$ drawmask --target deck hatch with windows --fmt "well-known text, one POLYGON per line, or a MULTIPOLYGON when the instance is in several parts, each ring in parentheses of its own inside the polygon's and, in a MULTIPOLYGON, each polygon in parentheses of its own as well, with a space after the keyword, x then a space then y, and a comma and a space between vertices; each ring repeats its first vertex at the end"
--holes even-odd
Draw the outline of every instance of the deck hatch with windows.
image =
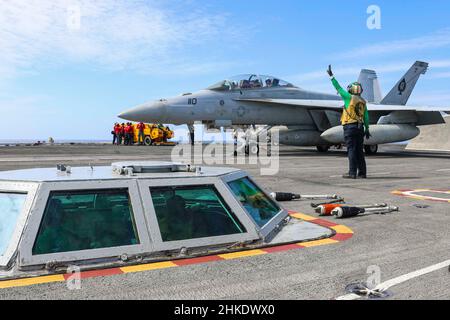
POLYGON ((67 268, 74 265, 89 269, 127 265, 230 252, 243 248, 255 248, 271 245, 277 238, 289 242, 321 237, 331 231, 305 225, 301 222, 290 222, 287 211, 272 200, 243 170, 223 167, 195 167, 178 163, 138 161, 115 163, 110 167, 72 167, 70 171, 62 172, 54 168, 39 168, 0 172, 0 279, 24 277, 62 272, 67 268), (273 236, 283 233, 285 229, 290 231, 278 238, 273 236))

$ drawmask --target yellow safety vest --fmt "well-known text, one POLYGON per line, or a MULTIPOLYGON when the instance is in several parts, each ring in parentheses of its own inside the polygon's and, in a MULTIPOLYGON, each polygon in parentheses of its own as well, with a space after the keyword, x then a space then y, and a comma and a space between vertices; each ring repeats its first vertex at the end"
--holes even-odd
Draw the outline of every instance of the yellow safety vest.
POLYGON ((353 95, 351 100, 347 108, 344 107, 341 118, 341 124, 344 125, 354 123, 363 123, 364 121, 364 114, 367 107, 366 106, 366 101, 362 98, 358 96, 354 95, 353 95))

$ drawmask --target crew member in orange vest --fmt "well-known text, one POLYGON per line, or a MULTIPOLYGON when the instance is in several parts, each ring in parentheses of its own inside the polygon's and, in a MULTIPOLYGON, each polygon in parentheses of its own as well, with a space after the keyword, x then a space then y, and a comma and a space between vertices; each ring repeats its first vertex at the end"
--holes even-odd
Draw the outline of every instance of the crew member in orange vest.
POLYGON ((134 128, 132 123, 130 121, 129 126, 129 145, 133 145, 134 143, 134 128))
POLYGON ((113 130, 113 144, 119 145, 120 143, 120 135, 121 127, 119 123, 115 123, 113 130))
POLYGON ((116 131, 117 123, 115 123, 113 127, 113 131, 112 129, 111 134, 113 135, 113 139, 112 144, 115 145, 118 138, 116 131))

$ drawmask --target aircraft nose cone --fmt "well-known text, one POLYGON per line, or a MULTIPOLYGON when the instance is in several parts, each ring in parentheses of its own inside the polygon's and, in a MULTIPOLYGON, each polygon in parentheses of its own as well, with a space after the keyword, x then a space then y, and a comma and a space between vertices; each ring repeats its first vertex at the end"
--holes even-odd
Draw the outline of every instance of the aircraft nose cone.
POLYGON ((154 103, 147 103, 130 109, 123 112, 118 115, 119 118, 130 121, 141 122, 139 121, 146 122, 158 122, 160 123, 165 121, 166 115, 166 108, 164 104, 160 102, 154 103))

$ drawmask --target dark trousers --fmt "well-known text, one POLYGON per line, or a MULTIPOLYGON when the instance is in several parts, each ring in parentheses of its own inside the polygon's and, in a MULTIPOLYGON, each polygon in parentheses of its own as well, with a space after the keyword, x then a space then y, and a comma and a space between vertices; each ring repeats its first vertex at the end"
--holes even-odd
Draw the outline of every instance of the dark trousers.
POLYGON ((362 125, 358 126, 358 124, 349 124, 344 126, 344 132, 345 142, 347 147, 349 163, 349 175, 357 175, 361 176, 367 174, 366 169, 366 165, 364 151, 364 129, 362 125))
POLYGON ((112 143, 113 145, 117 143, 116 142, 118 139, 117 135, 114 133, 113 135, 113 139, 112 143))
POLYGON ((133 140, 132 135, 131 133, 126 133, 125 136, 125 145, 129 145, 133 144, 133 140))
POLYGON ((139 131, 138 138, 139 145, 140 144, 144 142, 144 136, 145 138, 144 133, 144 131, 139 131))
POLYGON ((119 133, 118 136, 118 143, 117 141, 118 145, 121 145, 123 141, 123 134, 119 133))

